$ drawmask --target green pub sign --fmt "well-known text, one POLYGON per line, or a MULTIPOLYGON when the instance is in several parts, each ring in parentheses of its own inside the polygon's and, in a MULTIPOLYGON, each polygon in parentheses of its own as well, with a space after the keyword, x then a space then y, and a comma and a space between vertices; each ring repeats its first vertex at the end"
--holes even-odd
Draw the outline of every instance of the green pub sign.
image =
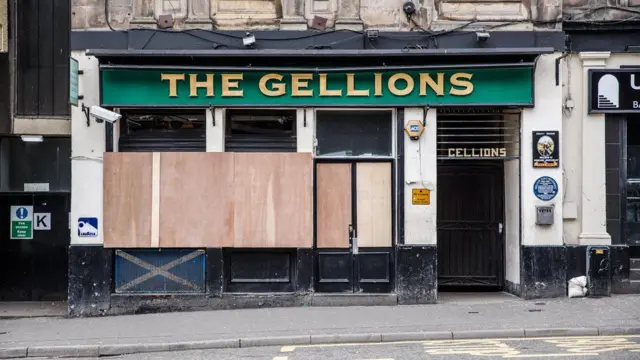
POLYGON ((508 68, 495 68, 411 71, 349 72, 324 72, 320 69, 307 72, 223 72, 207 71, 105 68, 101 70, 101 103, 105 106, 128 107, 163 106, 190 107, 221 106, 407 106, 448 105, 506 105, 533 106, 532 67, 512 67, 508 68))

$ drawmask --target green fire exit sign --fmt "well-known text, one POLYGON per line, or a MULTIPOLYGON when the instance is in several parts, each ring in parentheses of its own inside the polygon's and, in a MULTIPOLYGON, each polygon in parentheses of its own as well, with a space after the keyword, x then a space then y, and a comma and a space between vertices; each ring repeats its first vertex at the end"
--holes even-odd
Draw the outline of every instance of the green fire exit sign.
POLYGON ((11 228, 10 239, 33 239, 33 206, 11 206, 10 210, 11 212, 11 228))

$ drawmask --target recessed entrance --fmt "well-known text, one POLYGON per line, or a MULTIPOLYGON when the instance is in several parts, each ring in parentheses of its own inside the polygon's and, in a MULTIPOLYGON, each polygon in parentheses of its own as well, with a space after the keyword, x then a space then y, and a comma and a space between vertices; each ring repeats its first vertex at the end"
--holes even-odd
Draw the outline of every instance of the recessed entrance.
POLYGON ((503 245, 504 212, 503 183, 504 173, 501 161, 474 162, 450 161, 445 160, 438 164, 438 220, 437 227, 438 249, 438 279, 440 287, 484 287, 498 289, 502 287, 504 274, 503 245))
POLYGON ((505 282, 505 249, 517 248, 519 240, 518 231, 511 229, 510 246, 506 246, 505 225, 518 229, 519 220, 519 195, 511 190, 519 188, 519 144, 520 134, 519 113, 508 113, 502 110, 440 110, 437 121, 438 160, 437 199, 438 285, 441 290, 449 291, 466 290, 502 290, 505 282), (508 183, 509 199, 504 194, 508 183), (513 213, 506 215, 505 206, 513 213))

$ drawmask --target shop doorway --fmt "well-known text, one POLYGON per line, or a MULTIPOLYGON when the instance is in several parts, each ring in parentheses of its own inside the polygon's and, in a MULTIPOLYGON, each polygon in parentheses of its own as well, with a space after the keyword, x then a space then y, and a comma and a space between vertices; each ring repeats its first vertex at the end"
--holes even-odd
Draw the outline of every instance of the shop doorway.
POLYGON ((438 166, 438 210, 437 219, 438 257, 438 275, 439 286, 452 289, 459 287, 502 289, 504 274, 504 248, 503 244, 504 218, 504 205, 503 166, 501 161, 474 162, 450 161, 444 160, 438 166))
POLYGON ((439 289, 446 291, 491 291, 502 290, 506 280, 519 284, 519 265, 520 181, 519 175, 520 135, 520 111, 511 109, 439 109, 437 120, 437 149, 438 153, 437 208, 438 278, 439 289), (511 267, 506 268, 506 256, 509 256, 511 267))
POLYGON ((315 197, 316 231, 315 242, 316 254, 315 258, 316 278, 315 289, 319 292, 346 292, 387 293, 392 291, 393 258, 392 254, 393 230, 392 212, 393 166, 392 161, 343 161, 339 162, 316 162, 316 192, 315 197))

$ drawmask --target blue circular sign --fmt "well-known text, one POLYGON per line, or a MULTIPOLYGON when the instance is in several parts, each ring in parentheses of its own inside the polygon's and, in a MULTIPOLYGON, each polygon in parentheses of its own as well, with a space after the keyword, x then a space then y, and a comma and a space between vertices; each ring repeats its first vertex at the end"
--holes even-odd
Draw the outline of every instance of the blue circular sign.
POLYGON ((556 181, 552 178, 548 176, 542 176, 536 180, 533 186, 533 192, 537 198, 543 201, 549 201, 553 199, 557 195, 558 191, 558 185, 556 181))
POLYGON ((28 210, 25 207, 21 207, 16 210, 16 215, 18 219, 23 219, 27 218, 28 214, 28 210))

